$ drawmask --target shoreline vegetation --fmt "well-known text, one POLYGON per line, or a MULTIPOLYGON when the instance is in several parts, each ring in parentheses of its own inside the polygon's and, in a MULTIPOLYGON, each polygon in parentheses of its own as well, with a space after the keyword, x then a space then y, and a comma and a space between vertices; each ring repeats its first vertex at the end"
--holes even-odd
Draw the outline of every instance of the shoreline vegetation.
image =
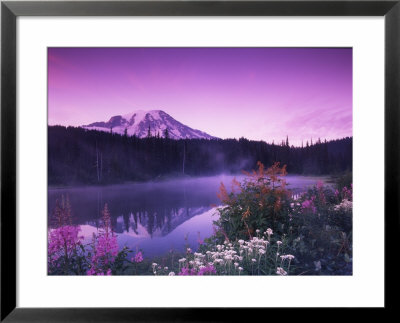
POLYGON ((335 186, 325 185, 321 182, 299 195, 293 195, 286 182, 287 167, 274 162, 270 168, 265 168, 263 163, 257 162, 257 169, 246 173, 246 177, 241 181, 233 180, 230 193, 223 182, 218 193, 223 206, 218 208, 219 218, 214 223, 214 233, 209 237, 198 241, 198 250, 192 250, 189 246, 185 246, 186 253, 170 252, 162 256, 149 258, 140 250, 131 250, 126 246, 120 249, 110 220, 111 216, 107 203, 103 207, 101 226, 90 242, 85 244, 80 233, 80 225, 72 225, 71 214, 72 207, 67 197, 62 197, 56 204, 48 234, 48 275, 55 275, 235 275, 352 275, 352 177, 349 173, 336 179, 335 186))
POLYGON ((242 170, 250 171, 256 167, 258 160, 265 165, 271 165, 277 161, 286 166, 289 174, 321 176, 322 175, 338 175, 352 171, 352 137, 329 141, 317 139, 304 142, 303 147, 295 147, 290 144, 289 138, 279 143, 249 140, 245 138, 233 139, 182 139, 176 140, 157 134, 149 134, 146 138, 142 138, 74 127, 48 126, 48 186, 53 187, 66 187, 86 185, 97 186, 150 181, 160 181, 175 178, 188 178, 226 174, 239 174, 242 170))

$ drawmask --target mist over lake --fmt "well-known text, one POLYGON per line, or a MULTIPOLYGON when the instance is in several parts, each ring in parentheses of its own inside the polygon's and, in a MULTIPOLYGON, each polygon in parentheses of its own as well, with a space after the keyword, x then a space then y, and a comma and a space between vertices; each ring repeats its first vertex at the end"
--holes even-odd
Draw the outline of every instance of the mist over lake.
MULTIPOLYGON (((155 182, 136 183, 119 185, 65 188, 48 188, 48 205, 49 227, 51 223, 51 217, 57 200, 63 195, 69 198, 72 210, 73 223, 81 225, 82 233, 88 243, 93 233, 96 233, 101 221, 102 211, 107 202, 111 215, 112 226, 118 237, 118 242, 120 246, 126 245, 134 250, 141 248, 146 256, 160 255, 172 249, 182 251, 186 243, 195 250, 203 239, 212 235, 213 231, 212 222, 217 219, 215 207, 221 204, 216 194, 222 181, 229 190, 234 177, 240 181, 245 177, 240 174, 235 176, 231 175, 222 175, 209 177, 189 178, 155 182)), ((301 192, 320 181, 326 182, 328 177, 306 176, 290 176, 285 176, 289 187, 295 193, 301 192)))

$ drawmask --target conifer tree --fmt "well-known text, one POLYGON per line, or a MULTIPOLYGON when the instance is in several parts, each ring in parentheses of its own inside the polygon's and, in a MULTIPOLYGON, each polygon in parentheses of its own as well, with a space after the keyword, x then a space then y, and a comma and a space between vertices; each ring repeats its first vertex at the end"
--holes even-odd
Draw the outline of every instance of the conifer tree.
POLYGON ((169 139, 169 132, 167 127, 164 131, 164 137, 165 139, 169 139))

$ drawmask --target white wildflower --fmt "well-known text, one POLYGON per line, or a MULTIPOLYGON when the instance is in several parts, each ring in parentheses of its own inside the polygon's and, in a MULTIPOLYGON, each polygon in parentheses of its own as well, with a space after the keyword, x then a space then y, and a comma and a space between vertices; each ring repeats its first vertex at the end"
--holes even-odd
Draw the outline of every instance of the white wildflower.
POLYGON ((287 275, 287 273, 283 268, 279 267, 277 267, 276 275, 277 274, 283 276, 287 275))
POLYGON ((294 259, 294 256, 289 254, 287 255, 282 255, 279 257, 283 260, 287 259, 291 260, 294 259))
POLYGON ((230 255, 226 255, 224 258, 225 260, 230 261, 232 260, 232 256, 230 255))
POLYGON ((342 202, 334 207, 334 210, 339 211, 351 211, 352 209, 352 201, 350 201, 346 199, 345 198, 342 202))

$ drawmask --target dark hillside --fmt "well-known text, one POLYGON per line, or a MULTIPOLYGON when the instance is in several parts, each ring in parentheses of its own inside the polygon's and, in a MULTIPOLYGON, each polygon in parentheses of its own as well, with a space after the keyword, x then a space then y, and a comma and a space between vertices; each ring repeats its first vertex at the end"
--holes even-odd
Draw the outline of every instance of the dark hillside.
POLYGON ((48 180, 50 185, 104 184, 150 180, 168 176, 178 176, 187 175, 191 176, 212 175, 222 173, 237 173, 243 170, 250 170, 256 168, 257 161, 261 161, 265 165, 271 165, 276 161, 287 165, 287 171, 291 174, 319 175, 340 173, 352 170, 352 138, 347 138, 326 142, 318 141, 312 145, 306 144, 304 148, 289 146, 289 140, 278 145, 268 144, 263 141, 253 141, 242 138, 238 139, 196 139, 176 140, 159 137, 138 138, 79 128, 56 126, 48 126, 48 180))

